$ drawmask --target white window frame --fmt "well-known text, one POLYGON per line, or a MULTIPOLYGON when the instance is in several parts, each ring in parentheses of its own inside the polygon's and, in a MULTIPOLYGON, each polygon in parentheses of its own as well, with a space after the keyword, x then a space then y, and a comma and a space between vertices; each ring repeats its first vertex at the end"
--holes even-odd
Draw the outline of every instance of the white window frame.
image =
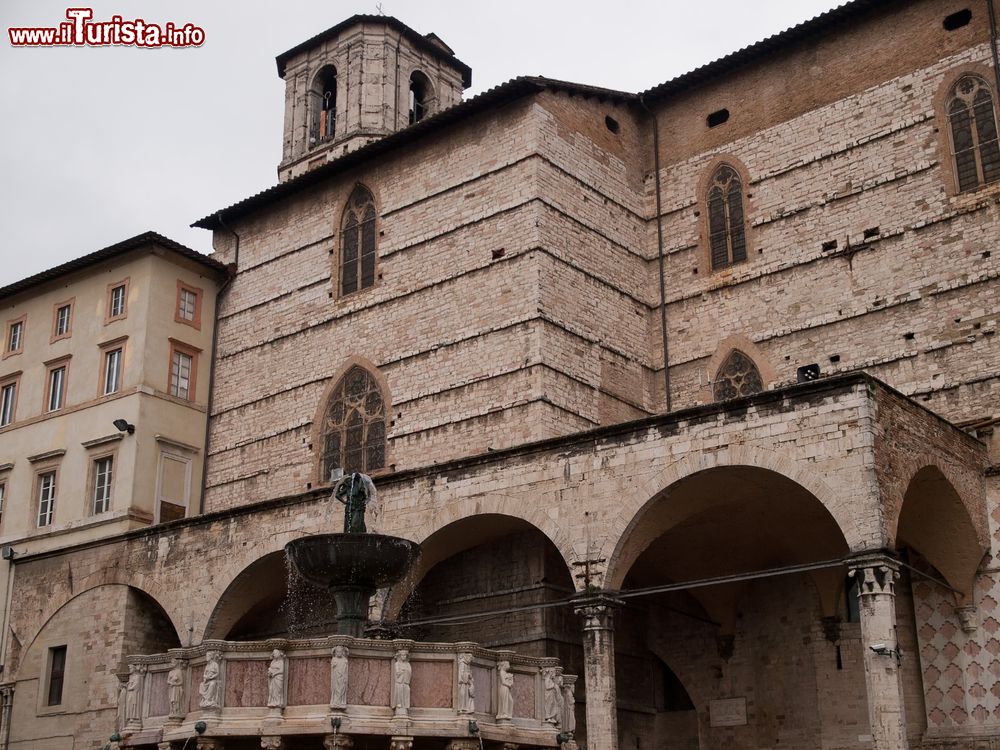
POLYGON ((36 521, 38 529, 52 525, 57 489, 58 473, 56 469, 49 469, 38 474, 38 501, 36 521))
POLYGON ((197 310, 198 296, 195 292, 182 286, 179 291, 178 310, 178 317, 185 321, 194 322, 197 310))
POLYGON ((126 310, 126 284, 122 283, 112 288, 110 292, 109 313, 109 318, 117 318, 123 316, 126 310))
POLYGON ((8 332, 6 353, 14 353, 22 350, 23 343, 23 338, 24 320, 18 320, 10 324, 8 332))
POLYGON ((173 349, 171 360, 170 395, 181 399, 190 400, 192 373, 194 365, 194 357, 178 349, 173 349), (183 366, 186 360, 187 374, 182 376, 183 366), (183 389, 180 385, 183 380, 183 389))
POLYGON ((105 361, 104 376, 103 395, 109 395, 115 393, 121 388, 123 351, 123 347, 119 347, 105 351, 105 361))
POLYGON ((58 307, 56 313, 55 336, 65 336, 69 331, 71 318, 72 306, 68 303, 58 307), (65 316, 62 315, 65 311, 65 316))
POLYGON ((17 381, 12 381, 3 384, 0 388, 0 428, 13 423, 15 418, 15 408, 17 396, 17 381))
POLYGON ((94 459, 93 464, 93 481, 92 504, 91 510, 94 515, 104 513, 111 509, 114 473, 114 455, 110 454, 94 459))
POLYGON ((50 369, 48 373, 48 384, 46 404, 46 412, 54 412, 59 410, 64 407, 66 398, 66 387, 67 365, 61 364, 50 369))

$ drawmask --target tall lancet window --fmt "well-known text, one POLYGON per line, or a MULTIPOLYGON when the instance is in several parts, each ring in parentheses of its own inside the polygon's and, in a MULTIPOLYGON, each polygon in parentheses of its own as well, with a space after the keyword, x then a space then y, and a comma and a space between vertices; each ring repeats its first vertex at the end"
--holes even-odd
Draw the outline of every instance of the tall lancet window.
POLYGON ((763 391, 764 387, 760 373, 754 362, 746 354, 734 348, 719 368, 716 374, 713 385, 713 393, 716 401, 722 401, 751 395, 763 391))
POLYGON ((340 263, 340 295, 346 295, 373 285, 375 278, 376 252, 376 215, 374 197, 364 186, 357 186, 351 195, 345 208, 342 223, 340 263))
POLYGON ((728 165, 722 164, 713 175, 708 189, 707 200, 710 252, 712 269, 723 268, 747 260, 747 251, 743 199, 743 187, 737 171, 728 165))
POLYGON ((334 66, 326 66, 317 74, 310 92, 310 108, 311 112, 310 135, 310 143, 313 144, 332 139, 336 133, 337 83, 337 72, 334 66))
POLYGON ((947 108, 956 179, 959 192, 971 191, 1000 179, 1000 149, 992 93, 985 80, 976 75, 967 75, 959 79, 951 90, 947 108))
POLYGON ((385 466, 386 448, 386 408, 385 401, 375 376, 362 367, 355 365, 337 382, 330 396, 324 417, 322 447, 322 481, 329 481, 332 471, 339 468, 346 473, 357 471, 369 474, 385 466))

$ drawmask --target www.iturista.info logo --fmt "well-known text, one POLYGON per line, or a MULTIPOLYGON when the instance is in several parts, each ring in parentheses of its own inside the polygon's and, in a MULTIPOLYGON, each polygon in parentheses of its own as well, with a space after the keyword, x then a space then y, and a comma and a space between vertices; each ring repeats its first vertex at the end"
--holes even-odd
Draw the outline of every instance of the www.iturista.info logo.
POLYGON ((107 21, 93 21, 93 9, 80 7, 66 9, 67 21, 51 27, 16 27, 7 28, 11 46, 35 47, 52 46, 131 46, 147 48, 201 46, 205 40, 205 31, 191 23, 179 24, 171 22, 160 24, 146 22, 142 19, 124 20, 122 16, 114 15, 107 21))

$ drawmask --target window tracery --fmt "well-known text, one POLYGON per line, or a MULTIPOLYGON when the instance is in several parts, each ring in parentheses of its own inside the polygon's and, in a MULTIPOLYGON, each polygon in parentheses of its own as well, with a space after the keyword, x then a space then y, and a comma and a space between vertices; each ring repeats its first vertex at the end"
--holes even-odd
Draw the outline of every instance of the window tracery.
POLYGON ((744 216, 742 180, 736 170, 727 164, 723 164, 713 174, 708 190, 707 198, 709 237, 712 270, 726 267, 747 260, 746 234, 744 216))
POLYGON ((355 365, 340 379, 330 395, 323 422, 321 474, 322 481, 329 481, 332 469, 343 469, 345 474, 356 471, 369 474, 385 466, 386 446, 386 406, 380 387, 374 375, 362 367, 355 365))
POLYGON ((764 390, 763 382, 759 371, 754 362, 745 354, 738 350, 733 350, 718 369, 713 384, 713 393, 716 401, 722 401, 752 395, 764 390))
POLYGON ((951 89, 947 105, 947 112, 951 139, 952 155, 958 192, 967 192, 1000 180, 1000 151, 992 92, 985 80, 975 75, 967 75, 960 78, 951 89))
POLYGON ((342 223, 340 265, 340 292, 341 296, 372 286, 375 280, 376 250, 376 214, 374 198, 370 192, 362 186, 358 186, 351 195, 345 208, 342 223))

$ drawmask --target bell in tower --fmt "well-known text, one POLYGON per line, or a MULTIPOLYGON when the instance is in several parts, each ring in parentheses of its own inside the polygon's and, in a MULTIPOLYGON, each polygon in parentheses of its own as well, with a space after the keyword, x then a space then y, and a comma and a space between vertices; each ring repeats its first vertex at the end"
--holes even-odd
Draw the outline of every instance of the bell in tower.
POLYGON ((471 69, 455 57, 453 51, 434 34, 422 35, 394 18, 386 16, 356 15, 278 56, 276 66, 286 85, 282 162, 277 169, 282 182, 417 122, 461 101, 462 91, 471 85, 471 69))

